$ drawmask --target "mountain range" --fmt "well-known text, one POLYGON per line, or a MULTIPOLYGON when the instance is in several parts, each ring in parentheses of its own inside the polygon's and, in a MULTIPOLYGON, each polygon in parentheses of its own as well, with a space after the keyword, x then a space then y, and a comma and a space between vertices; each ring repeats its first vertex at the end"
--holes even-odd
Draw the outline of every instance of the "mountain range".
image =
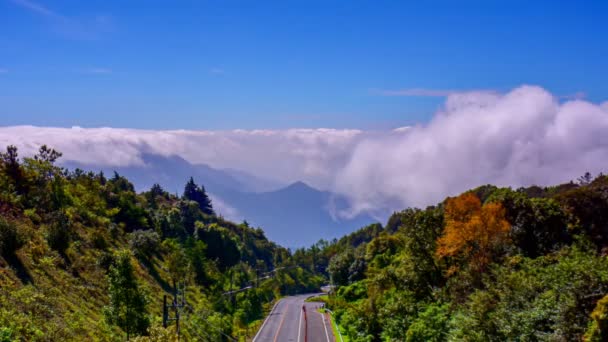
POLYGON ((164 156, 144 153, 142 165, 114 167, 73 162, 67 162, 62 165, 70 169, 79 168, 85 170, 102 171, 109 176, 115 171, 131 180, 137 191, 146 191, 155 183, 160 184, 167 191, 181 195, 185 183, 191 176, 199 184, 203 185, 211 197, 217 213, 232 220, 245 220, 252 226, 262 228, 270 239, 286 247, 295 248, 308 246, 321 239, 330 240, 344 235, 377 220, 366 214, 347 219, 338 217, 335 213, 348 207, 348 203, 344 197, 329 192, 316 189, 302 182, 287 184, 253 175, 242 170, 224 169, 217 169, 204 164, 192 164, 178 156, 164 156))

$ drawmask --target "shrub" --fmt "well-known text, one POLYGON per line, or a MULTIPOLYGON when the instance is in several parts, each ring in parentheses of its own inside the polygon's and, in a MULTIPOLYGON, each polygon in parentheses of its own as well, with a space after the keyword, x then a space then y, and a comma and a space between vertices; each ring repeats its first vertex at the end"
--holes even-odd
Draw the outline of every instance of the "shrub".
POLYGON ((114 255, 108 252, 103 252, 98 258, 96 264, 100 267, 106 271, 108 271, 115 261, 114 255))
POLYGON ((139 257, 150 256, 154 254, 158 250, 160 243, 160 238, 159 234, 154 231, 150 230, 137 230, 129 234, 129 245, 134 253, 139 257))
POLYGON ((105 237, 103 233, 98 230, 97 230, 92 233, 91 237, 91 241, 93 245, 96 249, 102 250, 106 250, 109 246, 108 242, 105 237))
POLYGON ((0 342, 9 342, 13 341, 13 330, 7 327, 3 327, 1 328, 0 329, 0 342))
POLYGON ((104 314, 108 323, 118 326, 127 333, 127 341, 130 335, 141 335, 146 333, 150 324, 150 319, 147 312, 148 296, 142 289, 137 278, 131 259, 131 253, 128 251, 120 251, 116 256, 114 265, 110 266, 108 277, 109 286, 110 304, 104 310, 104 314))
POLYGON ((0 254, 4 256, 10 255, 23 246, 25 242, 17 227, 13 224, 0 217, 0 254))
POLYGON ((55 221, 51 223, 48 229, 46 238, 50 248, 59 252, 62 253, 68 248, 71 240, 70 223, 65 215, 60 215, 55 221))
POLYGON ((447 304, 440 305, 436 304, 432 304, 426 307, 426 308, 410 326, 406 334, 406 341, 411 342, 422 341, 445 341, 449 330, 449 318, 450 318, 447 304))
POLYGON ((585 341, 604 341, 608 339, 608 294, 598 301, 598 302, 595 308, 591 314, 592 322, 589 327, 585 335, 585 341))

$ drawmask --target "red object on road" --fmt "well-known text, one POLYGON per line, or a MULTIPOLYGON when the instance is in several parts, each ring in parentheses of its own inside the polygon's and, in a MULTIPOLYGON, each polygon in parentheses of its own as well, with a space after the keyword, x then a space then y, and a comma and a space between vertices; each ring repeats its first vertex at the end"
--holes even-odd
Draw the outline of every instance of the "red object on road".
POLYGON ((307 321, 306 308, 305 303, 302 307, 304 315, 305 326, 304 331, 304 342, 307 342, 307 331, 308 325, 307 321))

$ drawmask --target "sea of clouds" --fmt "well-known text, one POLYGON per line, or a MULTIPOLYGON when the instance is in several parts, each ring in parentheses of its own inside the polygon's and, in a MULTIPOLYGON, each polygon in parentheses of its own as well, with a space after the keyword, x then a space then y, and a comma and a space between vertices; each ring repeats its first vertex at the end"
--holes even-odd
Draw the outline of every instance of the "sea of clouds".
POLYGON ((478 92, 455 93, 448 96, 443 106, 428 123, 384 132, 342 129, 233 130, 229 131, 161 131, 111 128, 61 128, 22 126, 0 127, 0 146, 11 144, 18 146, 23 155, 33 154, 42 143, 64 152, 64 160, 93 165, 125 166, 143 164, 142 154, 178 155, 192 163, 204 163, 216 168, 233 168, 286 183, 301 180, 319 188, 347 195, 352 206, 341 215, 350 216, 365 211, 372 212, 401 209, 410 206, 426 206, 475 186, 489 183, 506 186, 548 185, 572 180, 588 171, 594 174, 608 171, 608 102, 597 104, 582 100, 562 101, 541 87, 522 86, 506 93, 478 92))

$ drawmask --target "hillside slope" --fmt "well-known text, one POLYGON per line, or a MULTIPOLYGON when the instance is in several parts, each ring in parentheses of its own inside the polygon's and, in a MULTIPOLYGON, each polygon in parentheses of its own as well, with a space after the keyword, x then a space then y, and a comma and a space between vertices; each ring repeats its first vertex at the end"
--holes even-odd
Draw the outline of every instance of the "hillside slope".
MULTIPOLYGON (((333 244, 322 246, 314 252, 314 259, 324 262, 337 291, 328 301, 345 334, 355 341, 608 341, 608 264, 606 254, 608 247, 608 177, 601 174, 594 179, 587 173, 578 182, 543 188, 535 186, 517 189, 482 186, 425 209, 410 208, 394 214, 384 228, 370 226, 356 232, 333 244)), ((310 257, 310 251, 301 254, 310 257)))

